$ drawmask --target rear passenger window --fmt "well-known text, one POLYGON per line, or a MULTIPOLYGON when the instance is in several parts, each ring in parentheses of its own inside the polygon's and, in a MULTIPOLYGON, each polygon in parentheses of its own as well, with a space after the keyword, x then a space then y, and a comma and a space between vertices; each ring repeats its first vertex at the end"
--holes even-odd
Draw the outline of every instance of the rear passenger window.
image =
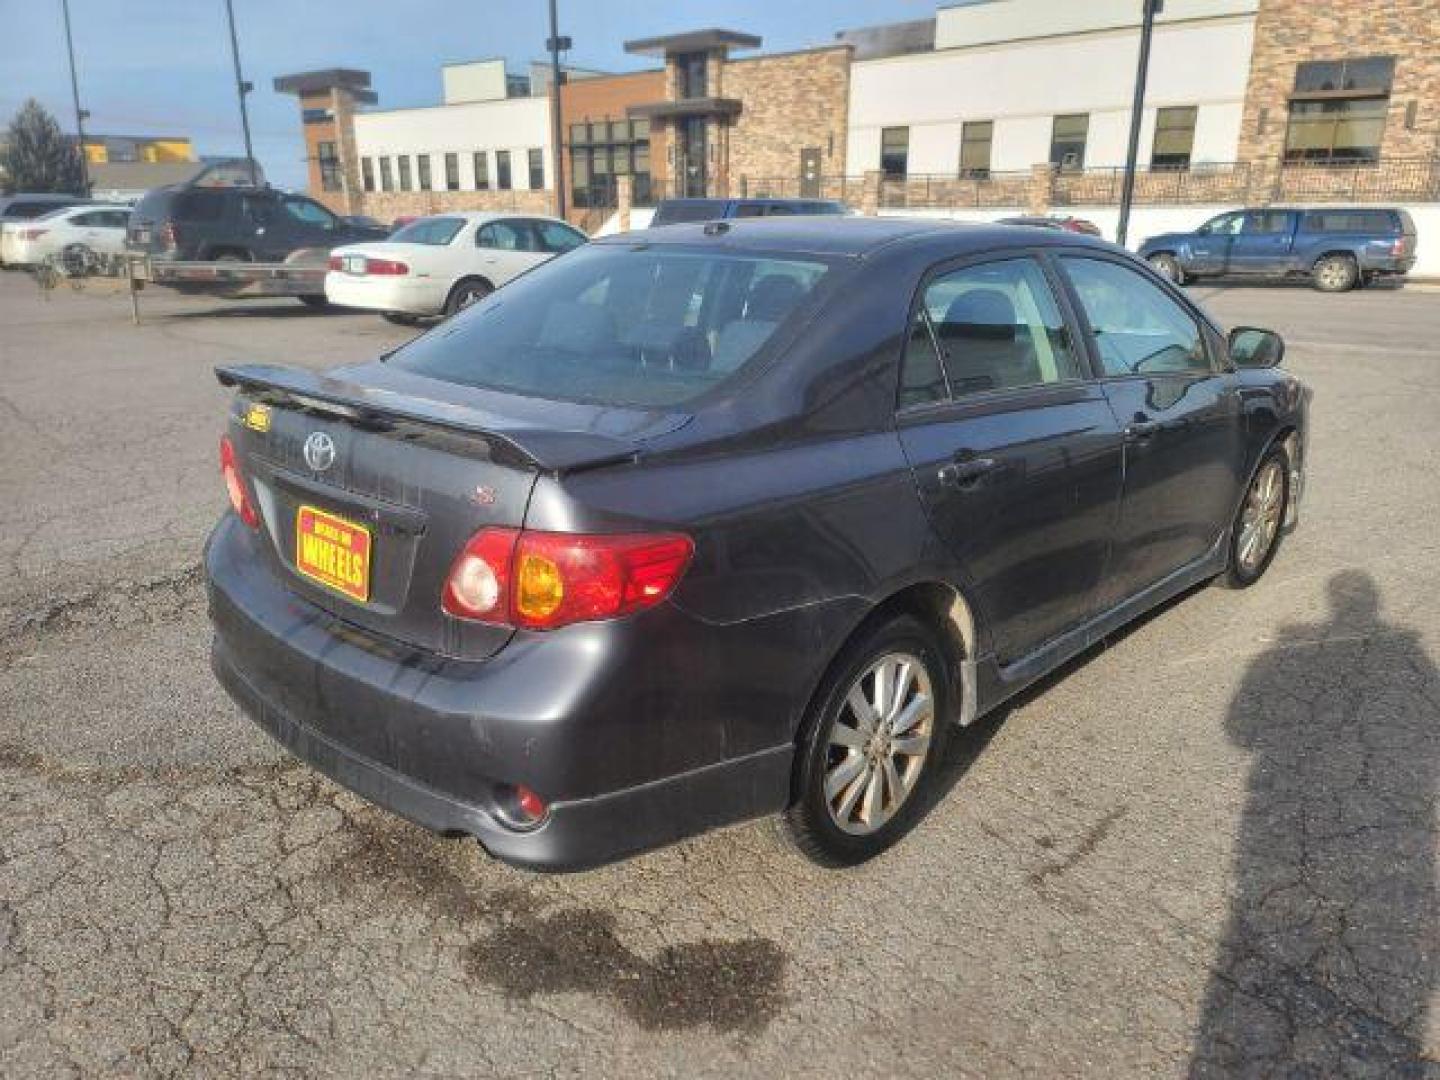
POLYGON ((1021 258, 961 268, 934 279, 926 289, 916 325, 907 344, 901 379, 901 406, 939 400, 948 384, 948 393, 955 398, 976 393, 1081 379, 1086 373, 1075 350, 1045 274, 1033 259, 1021 258))
POLYGON ((217 192, 199 191, 190 191, 177 196, 174 203, 174 219, 182 221, 211 221, 220 220, 223 216, 224 196, 217 192))
POLYGON ((486 223, 476 234, 476 247, 504 250, 529 250, 533 243, 528 230, 516 223, 501 221, 486 223))
POLYGON ((1098 348, 1104 372, 1108 375, 1203 372, 1212 370, 1197 323, 1180 304, 1140 273, 1119 264, 1087 257, 1061 256, 1061 260, 1078 295, 1098 348))

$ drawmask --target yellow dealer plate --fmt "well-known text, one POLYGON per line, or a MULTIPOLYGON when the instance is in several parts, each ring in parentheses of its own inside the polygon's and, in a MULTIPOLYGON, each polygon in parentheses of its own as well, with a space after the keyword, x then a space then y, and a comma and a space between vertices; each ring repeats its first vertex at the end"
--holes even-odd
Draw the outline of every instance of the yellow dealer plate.
POLYGON ((297 512, 295 559, 297 569, 306 576, 353 599, 363 602, 369 597, 372 544, 371 532, 365 527, 311 506, 301 506, 297 512))

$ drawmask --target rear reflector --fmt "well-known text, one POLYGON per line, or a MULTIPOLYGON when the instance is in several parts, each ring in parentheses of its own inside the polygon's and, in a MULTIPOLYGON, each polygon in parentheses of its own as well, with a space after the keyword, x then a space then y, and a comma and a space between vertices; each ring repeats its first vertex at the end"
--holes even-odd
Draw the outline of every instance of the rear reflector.
POLYGON ((693 552, 693 541, 680 534, 565 534, 489 527, 474 535, 456 559, 442 593, 442 610, 455 617, 538 630, 553 629, 577 622, 614 618, 659 604, 671 593, 685 571, 693 552))
POLYGON ((239 470, 233 444, 227 435, 221 438, 220 448, 221 470, 232 508, 245 524, 252 529, 258 529, 260 523, 258 514, 250 499, 239 470))

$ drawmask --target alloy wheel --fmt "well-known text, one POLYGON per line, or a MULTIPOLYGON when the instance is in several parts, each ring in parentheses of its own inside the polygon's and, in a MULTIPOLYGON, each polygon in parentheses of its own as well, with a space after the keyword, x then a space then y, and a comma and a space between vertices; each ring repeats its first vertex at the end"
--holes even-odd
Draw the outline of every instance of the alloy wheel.
POLYGON ((1262 566, 1272 547, 1278 534, 1284 510, 1285 486, 1282 463, 1273 457, 1263 465, 1252 482, 1241 514, 1239 536, 1236 547, 1236 557, 1245 573, 1254 573, 1262 566))
POLYGON ((852 684, 829 733, 824 776, 824 797, 832 820, 842 831, 854 835, 872 834, 892 819, 914 790, 923 770, 934 727, 934 695, 924 663, 909 653, 891 653, 879 658, 852 684))

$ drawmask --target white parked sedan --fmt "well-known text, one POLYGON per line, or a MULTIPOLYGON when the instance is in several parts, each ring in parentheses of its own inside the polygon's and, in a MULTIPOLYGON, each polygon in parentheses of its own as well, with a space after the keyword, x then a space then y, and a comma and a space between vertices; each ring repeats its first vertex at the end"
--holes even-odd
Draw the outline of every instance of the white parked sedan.
POLYGON ((383 241, 344 246, 331 251, 325 286, 327 300, 336 305, 381 311, 391 321, 408 322, 419 316, 451 315, 534 266, 586 243, 585 235, 559 218, 474 212, 458 212, 417 219, 383 241))
POLYGON ((53 211, 28 221, 5 223, 4 260, 7 264, 24 266, 41 264, 48 257, 70 253, 77 258, 88 260, 91 255, 117 255, 124 252, 126 229, 130 215, 129 207, 83 204, 53 211))

